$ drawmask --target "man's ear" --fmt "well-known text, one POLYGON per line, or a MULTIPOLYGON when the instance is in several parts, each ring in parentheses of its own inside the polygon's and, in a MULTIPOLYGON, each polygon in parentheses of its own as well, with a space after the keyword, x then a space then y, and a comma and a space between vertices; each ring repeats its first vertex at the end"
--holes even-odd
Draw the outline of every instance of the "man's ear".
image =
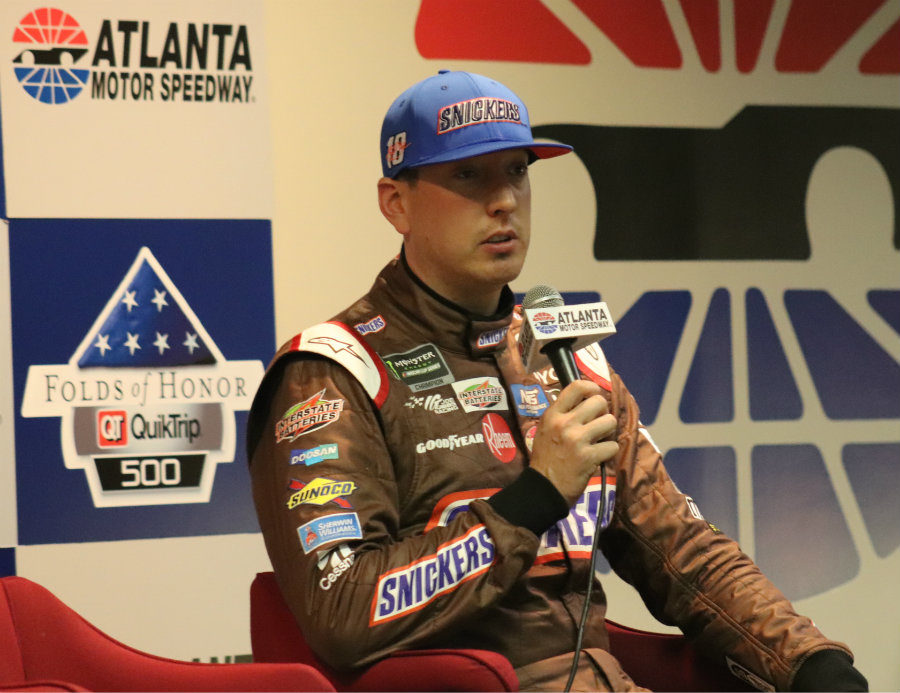
POLYGON ((406 193, 409 187, 407 183, 389 178, 383 177, 377 182, 379 206, 383 215, 395 228, 398 232, 404 235, 410 230, 407 216, 407 206, 406 193))

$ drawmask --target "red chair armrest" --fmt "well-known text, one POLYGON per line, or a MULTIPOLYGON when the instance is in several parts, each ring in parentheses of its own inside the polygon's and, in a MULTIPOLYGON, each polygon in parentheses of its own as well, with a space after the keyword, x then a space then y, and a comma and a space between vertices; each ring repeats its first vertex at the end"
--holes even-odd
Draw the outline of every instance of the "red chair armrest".
POLYGON ((683 635, 655 633, 620 625, 607 619, 607 628, 610 639, 610 650, 637 684, 655 691, 750 691, 754 690, 732 675, 724 664, 702 656, 683 635))
POLYGON ((0 691, 19 691, 25 693, 32 693, 62 691, 78 692, 89 690, 69 682, 52 680, 35 680, 33 681, 24 681, 13 683, 4 682, 0 684, 0 691))

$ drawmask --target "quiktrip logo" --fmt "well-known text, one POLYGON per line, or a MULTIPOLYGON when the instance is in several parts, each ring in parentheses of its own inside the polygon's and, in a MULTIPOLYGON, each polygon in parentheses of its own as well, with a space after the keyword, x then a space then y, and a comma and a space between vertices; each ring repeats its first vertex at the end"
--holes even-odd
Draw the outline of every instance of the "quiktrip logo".
POLYGON ((63 10, 43 7, 28 13, 14 30, 13 41, 20 50, 13 60, 17 78, 27 93, 43 103, 60 104, 70 101, 88 87, 92 100, 239 103, 255 102, 250 41, 247 25, 213 22, 154 22, 138 19, 100 18, 98 34, 90 41, 76 19, 63 10))
POLYGON ((151 251, 144 247, 66 365, 32 365, 28 370, 22 406, 22 417, 61 417, 63 458, 67 469, 84 469, 95 507, 109 507, 209 502, 216 464, 234 460, 235 434, 234 410, 247 409, 264 372, 261 361, 227 361, 151 251))
POLYGON ((97 442, 100 447, 118 447, 127 445, 128 441, 127 430, 127 413, 123 410, 103 410, 97 413, 97 442))

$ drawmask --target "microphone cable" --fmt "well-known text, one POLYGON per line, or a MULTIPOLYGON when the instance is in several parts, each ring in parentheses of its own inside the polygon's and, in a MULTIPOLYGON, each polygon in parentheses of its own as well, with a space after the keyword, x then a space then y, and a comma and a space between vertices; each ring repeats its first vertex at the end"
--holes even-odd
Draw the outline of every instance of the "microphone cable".
POLYGON ((591 603, 591 597, 595 576, 594 562, 599 543, 599 539, 602 528, 602 523, 606 510, 607 488, 606 467, 605 462, 600 464, 601 482, 601 495, 590 555, 590 561, 589 578, 586 590, 584 603, 578 627, 574 654, 568 680, 564 689, 565 693, 569 693, 575 677, 580 659, 581 649, 587 617, 591 603))

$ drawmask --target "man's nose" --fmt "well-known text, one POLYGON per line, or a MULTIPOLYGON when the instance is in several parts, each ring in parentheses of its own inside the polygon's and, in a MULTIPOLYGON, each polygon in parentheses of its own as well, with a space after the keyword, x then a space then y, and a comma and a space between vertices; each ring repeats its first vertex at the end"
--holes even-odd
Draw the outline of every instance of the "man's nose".
POLYGON ((497 181, 490 189, 487 202, 489 215, 493 216, 501 213, 506 214, 510 213, 515 209, 518 204, 518 200, 516 190, 514 184, 506 180, 501 181, 497 181))

